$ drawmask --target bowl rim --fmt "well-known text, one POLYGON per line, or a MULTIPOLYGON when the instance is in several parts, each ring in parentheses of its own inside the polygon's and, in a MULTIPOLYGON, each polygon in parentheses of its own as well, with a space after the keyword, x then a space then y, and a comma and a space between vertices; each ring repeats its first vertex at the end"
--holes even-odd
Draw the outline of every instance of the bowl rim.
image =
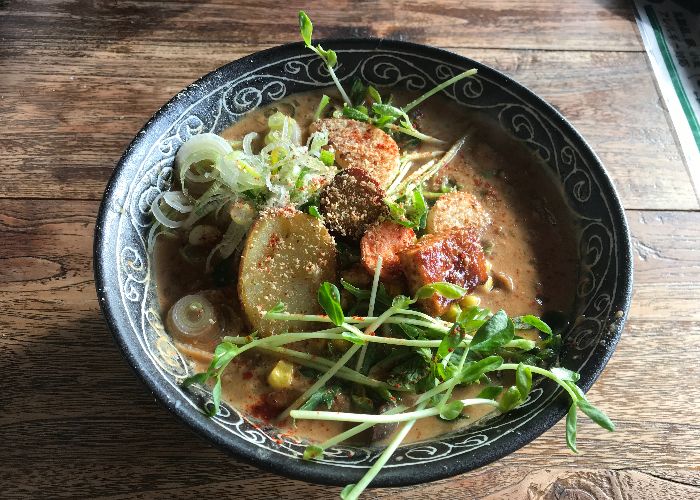
MULTIPOLYGON (((171 389, 159 380, 162 375, 148 367, 148 361, 132 348, 122 330, 117 310, 119 302, 114 300, 114 290, 108 287, 109 279, 105 229, 115 188, 133 148, 141 141, 152 124, 162 118, 182 94, 191 91, 227 69, 238 65, 257 66, 276 53, 307 51, 302 42, 294 42, 265 49, 224 64, 194 81, 160 107, 144 125, 127 147, 117 163, 105 188, 96 221, 93 246, 93 268, 98 301, 106 322, 115 341, 129 365, 158 401, 191 430, 231 456, 270 472, 294 479, 327 485, 342 486, 359 479, 366 469, 351 469, 303 461, 299 459, 265 453, 252 444, 224 434, 201 413, 175 401, 171 389)), ((413 42, 367 37, 357 38, 327 38, 314 41, 339 51, 355 48, 401 50, 408 56, 425 54, 452 61, 456 64, 475 67, 520 93, 541 112, 549 116, 560 128, 563 134, 579 146, 583 156, 598 175, 597 179, 606 200, 615 232, 619 237, 616 249, 620 265, 617 281, 619 299, 614 308, 622 312, 622 316, 609 327, 610 333, 599 357, 590 361, 594 366, 589 376, 580 386, 585 393, 599 377, 613 353, 621 335, 630 307, 633 279, 633 260, 630 236, 625 213, 611 178, 599 158, 579 132, 569 123, 557 109, 526 87, 505 74, 485 64, 447 50, 413 42)), ((460 456, 446 458, 437 463, 421 464, 382 470, 372 483, 371 487, 405 486, 443 479, 481 467, 510 454, 532 441, 549 429, 566 414, 567 402, 566 396, 562 394, 539 414, 527 427, 483 451, 467 464, 463 463, 460 456)), ((601 346, 593 348, 597 352, 601 346)))

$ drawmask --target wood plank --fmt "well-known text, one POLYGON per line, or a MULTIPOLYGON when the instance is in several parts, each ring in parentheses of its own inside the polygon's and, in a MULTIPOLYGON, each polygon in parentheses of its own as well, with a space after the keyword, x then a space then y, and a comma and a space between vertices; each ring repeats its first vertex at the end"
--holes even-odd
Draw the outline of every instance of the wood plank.
POLYGON ((638 37, 630 5, 623 0, 579 1, 540 0, 528 2, 505 0, 486 2, 447 0, 438 5, 429 0, 409 0, 372 2, 370 8, 348 1, 319 3, 305 6, 298 2, 280 2, 275 5, 274 12, 265 4, 248 0, 234 3, 222 1, 197 2, 191 1, 132 1, 128 2, 88 1, 47 2, 14 0, 6 9, 0 8, 0 15, 7 19, 2 29, 2 36, 8 40, 25 40, 41 38, 62 43, 79 44, 84 40, 95 40, 104 44, 123 39, 140 39, 179 41, 204 40, 229 43, 275 44, 298 40, 297 11, 305 7, 315 23, 317 37, 345 37, 368 36, 407 40, 446 47, 493 47, 525 49, 608 50, 642 51, 642 47, 638 37))
MULTIPOLYGON (((5 132, 6 154, 0 157, 0 197, 63 197, 94 199, 100 195, 114 165, 131 138, 154 111, 171 96, 198 76, 261 47, 231 48, 224 44, 202 43, 183 44, 143 42, 120 42, 108 48, 93 46, 89 49, 75 52, 71 48, 27 43, 1 48, 0 69, 3 85, 0 113, 14 125, 5 132), (25 72, 35 77, 27 81, 25 72)), ((500 69, 527 85, 561 110, 589 141, 611 173, 626 207, 641 209, 696 209, 699 205, 659 100, 648 98, 656 93, 644 54, 615 52, 603 53, 579 52, 485 50, 457 51, 500 69)))
MULTIPOLYGON (((96 201, 0 200, 0 284, 0 309, 9 313, 0 316, 0 366, 10 367, 2 376, 3 410, 0 414, 0 438, 5 444, 0 463, 6 497, 35 496, 47 491, 63 497, 198 497, 223 491, 243 498, 267 498, 282 491, 281 498, 326 498, 339 490, 292 481, 260 471, 225 456, 194 435, 155 402, 122 360, 103 322, 94 293, 90 267, 91 241, 96 201)), ((681 289, 700 278, 699 231, 700 213, 629 212, 636 243, 638 288, 659 295, 654 307, 636 307, 613 357, 589 395, 592 401, 607 411, 619 428, 612 434, 582 418, 579 440, 580 455, 572 455, 565 448, 562 422, 523 449, 483 469, 449 480, 418 487, 372 491, 368 498, 418 498, 445 493, 463 498, 519 498, 524 491, 538 492, 539 498, 554 498, 563 491, 600 492, 622 491, 629 495, 611 498, 692 498, 700 485, 700 409, 691 390, 670 391, 670 387, 682 388, 700 377, 694 346, 700 344, 700 320, 676 294, 663 294, 671 280, 681 289), (640 257, 647 247, 655 250, 654 257, 640 257), (669 310, 678 318, 668 329, 669 310), (673 242, 670 234, 682 235, 673 242)))

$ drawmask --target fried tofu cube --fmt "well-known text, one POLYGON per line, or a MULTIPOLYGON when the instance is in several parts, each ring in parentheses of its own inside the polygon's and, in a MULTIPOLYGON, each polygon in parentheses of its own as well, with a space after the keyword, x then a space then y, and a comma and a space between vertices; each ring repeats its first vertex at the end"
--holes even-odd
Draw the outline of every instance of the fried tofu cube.
POLYGON ((491 223, 491 217, 484 207, 474 195, 468 192, 460 191, 443 194, 431 208, 428 212, 426 230, 430 233, 439 234, 455 228, 470 226, 474 228, 481 236, 491 223))
MULTIPOLYGON (((417 243, 402 251, 399 255, 403 271, 408 281, 410 290, 413 294, 422 286, 437 282, 448 282, 466 288, 468 292, 487 280, 486 260, 481 246, 479 242, 479 234, 472 228, 457 228, 441 234, 429 234, 420 239, 417 243)), ((420 302, 420 306, 426 313, 437 316, 445 312, 452 301, 435 294, 433 296, 420 302)))
POLYGON ((402 271, 399 253, 412 245, 417 241, 413 230, 391 221, 385 221, 370 228, 362 237, 360 245, 362 263, 369 273, 374 274, 379 256, 383 257, 380 275, 385 280, 402 276, 402 271))
POLYGON ((336 118, 318 120, 311 125, 310 132, 322 131, 328 134, 329 148, 335 151, 335 162, 342 168, 359 168, 363 170, 379 184, 382 188, 386 188, 394 179, 398 173, 400 162, 400 153, 398 145, 391 136, 373 125, 350 119, 336 118))

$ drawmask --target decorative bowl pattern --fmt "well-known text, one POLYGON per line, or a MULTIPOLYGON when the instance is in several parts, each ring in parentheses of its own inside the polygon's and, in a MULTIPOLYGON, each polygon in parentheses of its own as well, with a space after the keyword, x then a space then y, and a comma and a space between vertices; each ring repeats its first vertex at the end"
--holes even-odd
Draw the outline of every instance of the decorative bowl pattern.
MULTIPOLYGON (((297 43, 267 50, 225 65, 190 85, 160 109, 138 134, 123 155, 107 187, 98 218, 95 237, 95 270, 97 291, 105 317, 128 361, 159 399, 184 422, 228 452, 261 467, 288 476, 319 483, 343 485, 358 480, 381 452, 375 448, 336 446, 319 463, 300 460, 306 443, 284 437, 225 404, 215 418, 207 419, 199 409, 211 396, 205 389, 183 392, 178 383, 189 374, 188 366, 163 329, 150 273, 151 263, 145 244, 151 222, 150 203, 160 192, 170 187, 174 158, 179 146, 191 136, 205 132, 220 132, 252 109, 297 92, 330 86, 330 79, 320 59, 297 43)), ((501 73, 469 59, 437 49, 409 43, 381 40, 327 40, 322 44, 337 51, 340 64, 336 72, 344 83, 357 76, 374 85, 424 91, 468 68, 478 67, 478 77, 460 81, 443 92, 458 106, 465 106, 493 117, 503 129, 520 140, 539 155, 560 182, 580 230, 580 262, 576 316, 582 318, 565 334, 561 365, 581 372, 580 386, 586 391, 600 374, 618 341, 629 304, 632 278, 630 244, 624 214, 610 180, 596 155, 567 121, 548 104, 501 73)), ((543 433, 565 414, 568 400, 554 384, 541 382, 521 408, 462 431, 433 440, 400 447, 376 479, 374 485, 404 485, 443 478, 478 467, 510 453, 543 433)))

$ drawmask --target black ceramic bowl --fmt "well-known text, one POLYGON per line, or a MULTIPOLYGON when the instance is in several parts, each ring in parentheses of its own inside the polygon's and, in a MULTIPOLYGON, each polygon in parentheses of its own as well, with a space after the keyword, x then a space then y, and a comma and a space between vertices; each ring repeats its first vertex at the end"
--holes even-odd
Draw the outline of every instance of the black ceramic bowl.
MULTIPOLYGON (((183 391, 178 384, 188 373, 188 367, 163 330, 151 275, 151 260, 144 243, 152 219, 149 210, 152 199, 170 186, 174 156, 180 145, 191 136, 205 132, 219 132, 256 107, 297 92, 330 86, 331 82, 318 57, 297 43, 260 52, 223 66, 190 85, 161 108, 136 136, 119 162, 106 189, 96 225, 95 242, 95 272, 97 291, 104 315, 127 360, 158 399, 182 421, 216 445, 236 457, 276 473, 312 482, 340 485, 358 481, 381 451, 364 447, 341 446, 331 449, 320 463, 300 460, 305 445, 252 424, 245 415, 225 404, 216 418, 207 418, 198 408, 210 396, 203 390, 194 394, 183 391)), ((376 86, 389 86, 424 91, 466 69, 478 67, 478 77, 458 82, 443 93, 456 104, 490 115, 505 132, 517 138, 538 154, 559 182, 580 229, 580 269, 576 287, 579 321, 565 333, 561 365, 581 373, 580 386, 586 391, 599 376, 618 341, 629 304, 632 280, 630 242, 624 214, 613 186, 598 158, 574 128, 551 106, 508 77, 478 62, 438 49, 410 43, 384 40, 325 40, 322 46, 336 50, 340 64, 336 71, 344 83, 358 77, 376 86)), ((543 381, 533 391, 527 402, 516 410, 460 432, 398 449, 373 483, 377 486, 406 485, 439 479, 474 469, 507 455, 539 436, 566 413, 567 397, 554 385, 543 381)))

